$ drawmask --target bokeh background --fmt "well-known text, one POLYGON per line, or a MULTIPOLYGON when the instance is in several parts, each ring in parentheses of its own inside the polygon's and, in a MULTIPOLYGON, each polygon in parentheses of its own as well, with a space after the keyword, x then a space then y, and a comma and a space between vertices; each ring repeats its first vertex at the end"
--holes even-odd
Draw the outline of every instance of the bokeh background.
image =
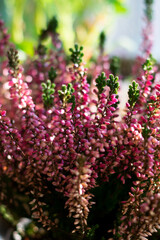
MULTIPOLYGON (((76 42, 77 42, 83 45, 85 49, 86 58, 89 58, 95 50, 98 44, 98 37, 100 32, 104 30, 107 36, 106 51, 111 54, 126 58, 134 58, 138 53, 141 40, 141 32, 143 25, 143 20, 144 0, 63 0, 0 0, 0 16, 5 21, 11 35, 11 39, 19 49, 31 55, 33 54, 33 47, 37 45, 38 34, 40 33, 41 29, 45 28, 47 23, 54 15, 57 17, 59 24, 58 30, 64 45, 66 51, 76 42)), ((153 54, 156 59, 160 60, 160 44, 159 46, 160 30, 159 24, 160 18, 159 12, 160 6, 160 0, 155 0, 154 7, 153 26, 154 24, 154 40, 153 54)))
POLYGON ((0 13, 6 24, 8 28, 11 35, 11 40, 21 49, 30 54, 33 54, 33 45, 35 45, 39 34, 42 28, 45 28, 47 23, 54 15, 57 17, 59 24, 58 31, 64 44, 66 50, 73 45, 75 41, 80 43, 84 45, 90 51, 94 48, 97 42, 97 38, 100 31, 105 30, 106 33, 109 33, 110 29, 113 27, 115 20, 117 14, 121 14, 126 12, 125 0, 64 0, 0 0, 0 13))

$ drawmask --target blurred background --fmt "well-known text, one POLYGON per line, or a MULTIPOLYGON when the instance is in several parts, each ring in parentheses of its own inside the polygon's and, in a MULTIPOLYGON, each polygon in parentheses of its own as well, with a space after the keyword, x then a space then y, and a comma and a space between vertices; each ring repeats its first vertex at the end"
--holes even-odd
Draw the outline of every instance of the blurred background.
MULTIPOLYGON (((106 47, 106 51, 111 54, 126 58, 134 58, 138 53, 141 40, 141 34, 143 23, 144 0, 74 0, 0 0, 0 16, 5 22, 11 36, 11 40, 15 43, 18 48, 31 55, 33 54, 33 47, 37 46, 38 35, 42 29, 46 27, 47 22, 55 15, 58 19, 59 24, 58 31, 65 47, 66 51, 76 42, 82 44, 85 48, 86 57, 89 58, 93 51, 98 46, 98 36, 103 29, 107 36, 106 47)), ((153 21, 154 25, 154 42, 153 53, 154 57, 160 60, 160 48, 159 41, 160 35, 159 18, 160 0, 155 0, 153 21)))
POLYGON ((5 22, 8 28, 11 35, 11 40, 21 49, 30 54, 33 54, 33 46, 37 44, 37 39, 41 29, 46 27, 47 22, 55 15, 57 17, 59 25, 58 31, 63 42, 66 50, 74 44, 74 42, 79 42, 87 48, 87 54, 91 54, 90 53, 97 43, 97 39, 100 32, 104 30, 108 35, 113 26, 115 22, 116 15, 119 14, 126 13, 127 11, 125 4, 126 0, 77 0, 16 0, 0 0, 0 14, 5 22))

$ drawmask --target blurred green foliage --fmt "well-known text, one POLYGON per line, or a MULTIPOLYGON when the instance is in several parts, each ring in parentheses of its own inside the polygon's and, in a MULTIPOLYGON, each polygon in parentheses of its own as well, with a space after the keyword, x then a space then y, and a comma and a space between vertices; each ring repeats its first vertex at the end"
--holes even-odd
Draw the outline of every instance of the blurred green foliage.
POLYGON ((117 13, 123 13, 126 11, 125 4, 125 0, 57 0, 0 0, 0 15, 5 21, 11 35, 11 39, 17 46, 19 48, 30 54, 33 54, 33 46, 36 46, 36 42, 40 33, 41 29, 45 28, 48 21, 55 15, 57 16, 59 23, 58 31, 64 44, 65 49, 67 49, 71 46, 73 46, 74 42, 78 42, 84 46, 95 47, 99 33, 103 30, 107 33, 109 28, 112 24, 114 18, 117 13))

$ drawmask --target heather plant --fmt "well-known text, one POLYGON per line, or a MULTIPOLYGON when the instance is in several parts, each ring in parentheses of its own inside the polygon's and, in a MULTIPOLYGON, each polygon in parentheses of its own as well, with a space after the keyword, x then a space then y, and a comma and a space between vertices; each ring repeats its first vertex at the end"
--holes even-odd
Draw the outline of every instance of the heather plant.
MULTIPOLYGON (((160 171, 160 86, 154 60, 150 54, 145 57, 139 69, 140 74, 129 86, 125 112, 122 117, 119 110, 119 95, 120 88, 119 79, 116 75, 119 70, 119 60, 115 57, 109 58, 104 52, 105 34, 101 33, 99 46, 100 54, 96 63, 87 69, 83 60, 83 47, 76 45, 70 49, 70 61, 67 65, 66 57, 62 44, 56 31, 58 22, 53 18, 41 33, 34 58, 29 58, 23 63, 19 62, 18 52, 9 42, 8 35, 1 34, 0 37, 8 40, 0 42, 2 49, 8 50, 8 61, 1 59, 1 83, 2 89, 6 86, 5 95, 2 91, 0 98, 1 104, 0 111, 0 185, 1 189, 0 196, 0 213, 14 227, 13 238, 25 239, 25 237, 32 239, 75 239, 92 240, 96 239, 143 240, 150 239, 160 228, 160 215, 159 211, 160 199, 159 185, 160 171), (53 46, 51 50, 47 49, 43 42, 47 37, 51 37, 53 46), (20 227, 19 220, 24 217, 29 219, 24 228, 20 227), (92 75, 90 85, 88 81, 88 73, 92 75)), ((147 8, 151 9, 151 2, 146 0, 147 8)), ((150 14, 148 9, 146 13, 150 21, 150 14)), ((5 29, 2 23, 1 30, 5 29)))
POLYGON ((142 72, 141 71, 141 67, 149 56, 151 54, 153 42, 153 31, 152 20, 153 10, 152 12, 153 4, 154 0, 146 0, 144 1, 145 3, 144 26, 142 33, 143 37, 143 39, 142 43, 140 47, 140 52, 142 53, 138 56, 137 57, 134 65, 133 66, 133 75, 137 77, 139 77, 142 72))

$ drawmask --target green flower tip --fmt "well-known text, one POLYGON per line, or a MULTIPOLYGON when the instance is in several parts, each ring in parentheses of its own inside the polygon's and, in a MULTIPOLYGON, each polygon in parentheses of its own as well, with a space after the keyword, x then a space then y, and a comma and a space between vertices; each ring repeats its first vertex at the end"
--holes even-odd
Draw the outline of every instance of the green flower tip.
POLYGON ((82 57, 84 56, 83 51, 82 53, 83 48, 81 45, 79 48, 78 44, 75 44, 74 49, 70 48, 69 50, 71 53, 71 54, 70 58, 73 63, 76 64, 80 65, 80 64, 82 61, 82 57))
POLYGON ((118 93, 119 85, 119 81, 118 83, 119 79, 117 75, 115 78, 113 74, 110 74, 109 77, 109 79, 107 79, 107 85, 110 89, 111 94, 117 94, 118 93))
POLYGON ((72 84, 70 83, 66 86, 67 85, 62 85, 61 90, 58 90, 58 93, 60 98, 63 103, 64 106, 66 103, 72 103, 72 110, 74 109, 75 105, 75 96, 73 94, 74 90, 72 84))
POLYGON ((152 70, 153 67, 156 62, 156 60, 152 57, 151 53, 150 55, 146 60, 144 64, 143 63, 142 67, 144 71, 148 71, 152 70))
POLYGON ((97 87, 100 94, 103 92, 104 88, 107 84, 106 80, 106 76, 104 72, 103 72, 96 78, 95 82, 96 80, 96 87, 97 87))
POLYGON ((41 84, 42 88, 42 95, 44 106, 47 110, 48 109, 53 106, 53 101, 54 95, 53 95, 55 92, 55 84, 51 82, 52 81, 48 79, 46 82, 47 83, 43 83, 41 84))
POLYGON ((137 84, 134 80, 131 85, 129 85, 128 95, 129 99, 128 102, 130 105, 130 107, 133 107, 137 101, 139 96, 139 92, 138 85, 139 87, 138 82, 137 84))
POLYGON ((116 76, 115 78, 113 74, 111 74, 109 75, 109 79, 106 80, 106 76, 104 72, 102 72, 101 75, 99 75, 96 79, 96 85, 99 91, 99 93, 102 93, 104 89, 105 86, 107 85, 110 89, 111 94, 117 94, 119 87, 118 77, 116 76))

